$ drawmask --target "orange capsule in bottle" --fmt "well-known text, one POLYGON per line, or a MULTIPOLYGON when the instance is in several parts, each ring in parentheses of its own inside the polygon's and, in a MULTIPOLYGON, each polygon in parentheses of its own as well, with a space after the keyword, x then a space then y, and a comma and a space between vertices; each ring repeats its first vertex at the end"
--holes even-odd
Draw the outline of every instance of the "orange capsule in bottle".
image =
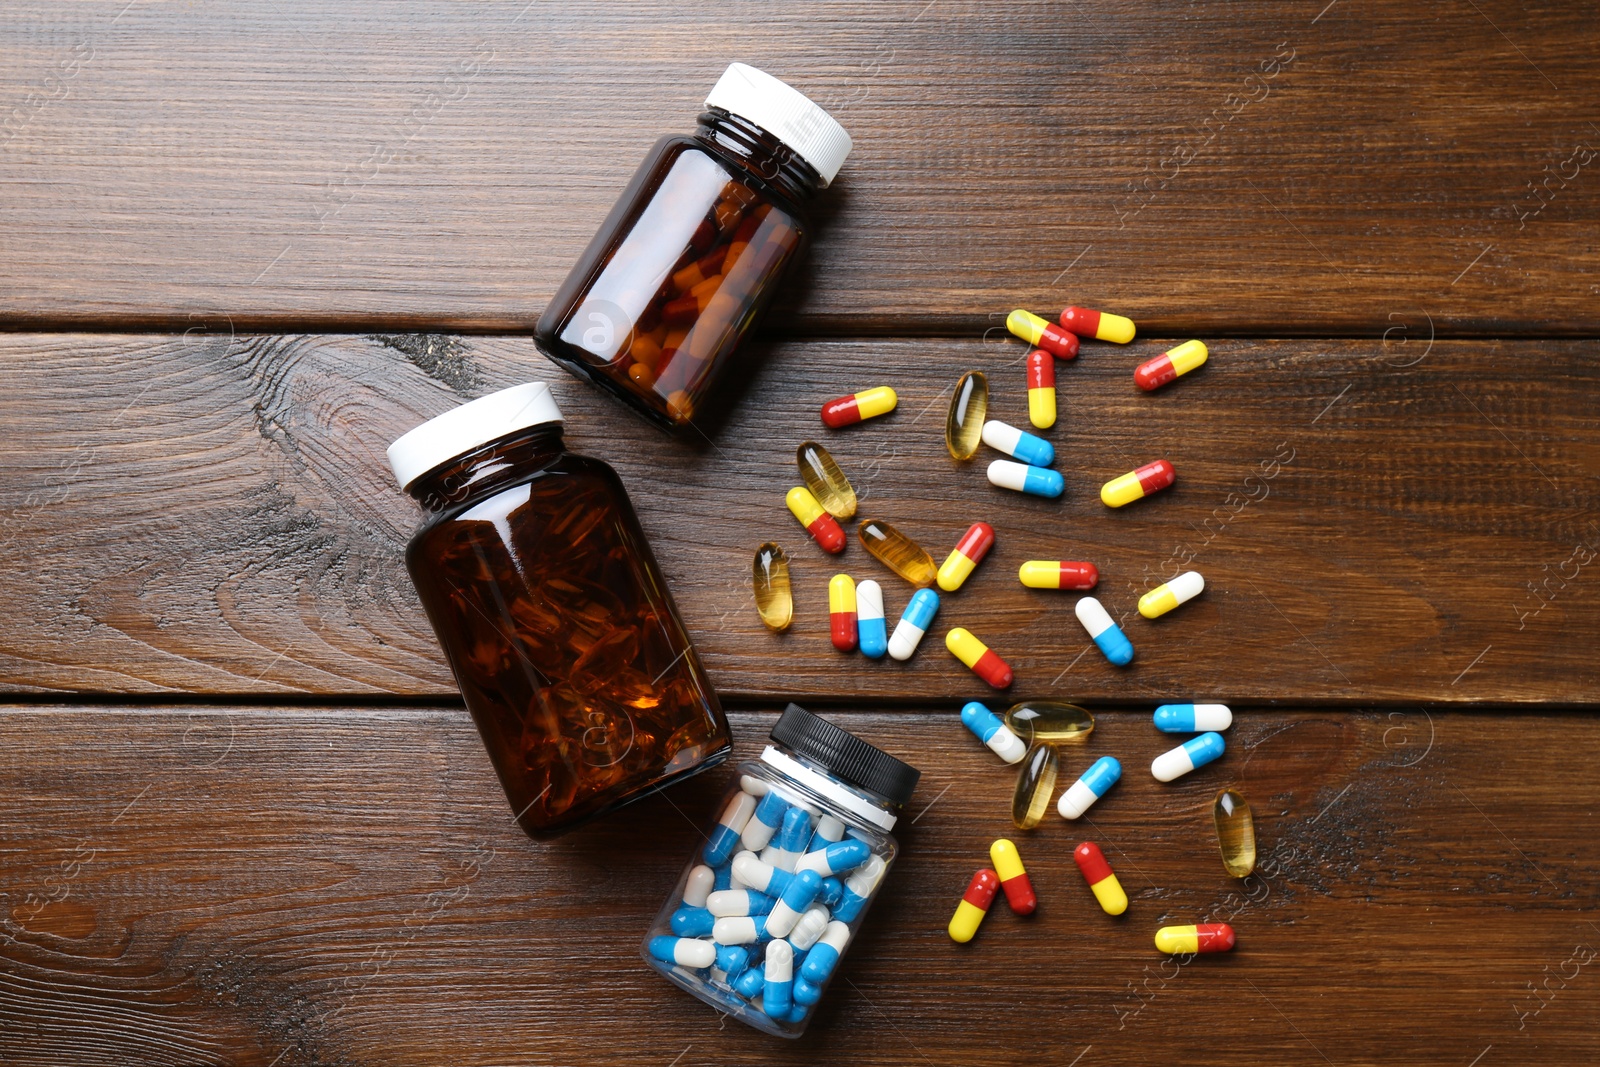
POLYGON ((1037 428, 1048 428, 1054 425, 1057 417, 1055 364, 1053 355, 1042 349, 1033 349, 1027 357, 1027 377, 1029 414, 1030 422, 1037 428))

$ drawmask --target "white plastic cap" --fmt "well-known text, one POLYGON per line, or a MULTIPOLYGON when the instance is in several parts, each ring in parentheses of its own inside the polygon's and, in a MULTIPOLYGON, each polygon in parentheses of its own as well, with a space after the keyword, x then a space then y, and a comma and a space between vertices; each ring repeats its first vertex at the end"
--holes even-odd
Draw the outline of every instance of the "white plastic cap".
POLYGON ((423 474, 448 461, 516 431, 544 423, 563 421, 546 382, 536 382, 511 387, 471 401, 426 422, 405 434, 388 447, 387 455, 395 476, 403 489, 423 474))
POLYGON ((707 96, 705 104, 741 117, 761 127, 778 138, 817 171, 824 187, 830 184, 852 149, 852 140, 842 126, 813 101, 781 80, 743 63, 732 63, 707 96))

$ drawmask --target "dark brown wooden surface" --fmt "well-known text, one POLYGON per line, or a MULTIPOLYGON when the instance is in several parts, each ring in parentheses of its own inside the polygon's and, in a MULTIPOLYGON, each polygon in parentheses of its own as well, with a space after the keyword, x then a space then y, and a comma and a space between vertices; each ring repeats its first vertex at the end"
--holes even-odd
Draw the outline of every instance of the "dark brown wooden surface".
POLYGON ((886 3, 502 3, 185 4, 32 1, 0 11, 0 181, 3 185, 0 323, 187 328, 196 316, 230 316, 241 329, 527 329, 654 138, 690 129, 705 93, 731 58, 784 75, 838 115, 858 145, 837 187, 817 204, 824 231, 801 281, 771 325, 776 331, 978 333, 1020 303, 1051 311, 1068 302, 1115 305, 1159 333, 1380 334, 1400 320, 1430 318, 1442 332, 1595 334, 1600 328, 1592 271, 1600 74, 1589 7, 1478 0, 1460 4, 1204 4, 1155 10, 1140 2, 979 4, 926 0, 886 3))
MULTIPOLYGON (((925 769, 900 835, 905 850, 810 1035, 792 1045, 728 1023, 651 973, 637 957, 638 941, 696 842, 731 771, 723 769, 551 845, 532 844, 514 826, 466 713, 448 709, 65 708, 8 708, 0 793, 25 800, 0 829, 4 977, 0 979, 0 1036, 7 1064, 224 1063, 245 1067, 346 1063, 1060 1063, 1143 1064, 1165 1049, 1188 1063, 1587 1063, 1599 1056, 1596 899, 1600 869, 1592 789, 1550 787, 1584 782, 1597 738, 1592 716, 1452 712, 1244 710, 1222 761, 1172 785, 1156 784, 1144 766, 1166 743, 1142 713, 1104 712, 1092 741, 1065 761, 1074 775, 1098 754, 1119 754, 1128 774, 1078 828, 1054 816, 1030 834, 1009 828, 1010 773, 961 729, 952 711, 840 716, 840 721, 925 769), (943 929, 968 879, 999 834, 1015 838, 1042 902, 1036 916, 1020 921, 998 902, 972 944, 951 944, 943 929), (1223 874, 1208 821, 1211 796, 1230 783, 1250 797, 1258 814, 1263 870, 1241 883, 1223 874), (1156 926, 1210 916, 1236 926, 1239 949, 1177 967, 1152 949, 1156 926), (1119 921, 1100 914, 1069 854, 1083 838, 1100 841, 1133 902, 1119 921)), ((739 758, 753 755, 772 715, 736 714, 739 758)))

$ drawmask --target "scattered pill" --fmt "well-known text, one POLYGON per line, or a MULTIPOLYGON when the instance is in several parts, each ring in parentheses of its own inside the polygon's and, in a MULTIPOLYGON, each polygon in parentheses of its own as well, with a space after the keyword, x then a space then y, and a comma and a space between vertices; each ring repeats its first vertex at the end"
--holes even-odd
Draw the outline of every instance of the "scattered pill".
POLYGON ((920 589, 913 595, 895 628, 889 642, 889 655, 895 659, 902 661, 909 659, 916 650, 939 608, 939 595, 931 589, 920 589))
POLYGON ((1059 472, 1049 469, 1006 460, 995 460, 987 467, 987 476, 990 483, 998 487, 1042 497, 1051 498, 1059 497, 1064 491, 1064 478, 1059 472))
POLYGON ((716 874, 710 866, 696 865, 690 872, 687 878, 682 898, 684 905, 690 907, 706 907, 708 897, 713 890, 716 874))
POLYGON ((1091 563, 1076 561, 1041 561, 1033 560, 1024 562, 1019 569, 1019 577, 1022 584, 1028 588, 1079 590, 1087 590, 1096 587, 1099 577, 1097 567, 1091 563))
POLYGON ((882 857, 874 854, 846 878, 843 896, 832 914, 835 919, 846 923, 854 921, 884 875, 886 864, 882 857))
POLYGON ((988 388, 986 376, 976 370, 964 374, 957 382, 946 419, 946 439, 947 449, 953 458, 964 461, 972 458, 980 444, 982 428, 987 417, 988 403, 988 388))
POLYGON ((1105 756, 1097 760, 1062 795, 1058 804, 1058 812, 1063 818, 1074 820, 1080 817, 1120 779, 1122 771, 1120 762, 1113 757, 1105 756))
POLYGON ((947 928, 950 938, 957 943, 968 943, 975 935, 1000 889, 1000 881, 996 871, 985 867, 974 874, 947 928))
POLYGON ((831 428, 839 428, 889 413, 897 406, 897 396, 893 389, 886 386, 879 386, 847 396, 838 398, 823 405, 821 412, 822 421, 831 428))
POLYGON ((1155 946, 1159 951, 1173 955, 1222 952, 1234 949, 1237 937, 1231 926, 1224 923, 1206 923, 1195 925, 1169 926, 1160 928, 1155 935, 1155 946))
POLYGON ((1054 745, 1037 744, 1028 753, 1018 768, 1018 775, 1014 788, 1012 811, 1014 825, 1019 829, 1027 830, 1036 828, 1049 806, 1059 772, 1059 755, 1054 745))
POLYGON ((650 940, 650 952, 654 958, 663 962, 696 969, 711 967, 716 961, 716 946, 707 941, 683 937, 657 936, 650 940))
POLYGON ((755 554, 753 564, 753 587, 757 611, 764 625, 774 632, 784 632, 791 625, 793 614, 792 592, 787 557, 781 547, 771 542, 760 545, 755 554))
POLYGON ((1086 336, 1125 345, 1134 339, 1136 325, 1127 317, 1069 305, 1058 315, 1061 326, 1080 337, 1086 336))
POLYGON ((788 935, 801 916, 814 902, 820 887, 821 875, 815 870, 797 871, 782 895, 771 908, 766 920, 766 929, 769 936, 782 939, 788 935))
POLYGON ((1134 379, 1139 388, 1148 391, 1154 390, 1197 368, 1206 362, 1208 355, 1207 347, 1199 340, 1190 340, 1140 365, 1134 372, 1134 379))
POLYGON ((1191 570, 1181 574, 1172 580, 1145 593, 1138 602, 1138 611, 1146 618, 1155 619, 1191 600, 1204 590, 1204 579, 1199 572, 1191 570))
POLYGON ((774 940, 767 948, 764 961, 763 1011, 770 1017, 777 1018, 788 1015, 792 1005, 793 964, 794 956, 792 947, 786 940, 774 940))
POLYGON ((1014 843, 1006 839, 999 839, 992 843, 990 851, 991 861, 1012 912, 1020 915, 1029 915, 1037 909, 1037 898, 1014 843))
POLYGON ((1001 421, 990 419, 982 425, 982 439, 983 443, 1030 466, 1049 467, 1055 460, 1054 446, 1044 439, 1001 421))
POLYGON ((787 493, 786 502, 790 511, 821 548, 830 553, 843 552, 846 542, 844 531, 835 518, 823 508, 807 488, 796 486, 787 493))
POLYGON ((1074 859, 1095 897, 1105 913, 1113 916, 1123 914, 1128 906, 1128 898, 1098 846, 1091 842, 1083 842, 1074 849, 1074 859))
POLYGON ((1111 480, 1102 486, 1101 499, 1108 507, 1121 507, 1153 493, 1170 487, 1175 482, 1175 470, 1165 459, 1152 462, 1111 480))
POLYGON ((701 937, 712 933, 715 918, 707 908, 679 907, 670 918, 670 926, 674 934, 680 937, 701 937))
POLYGON ((803 481, 816 500, 838 520, 853 519, 858 506, 857 495, 852 485, 830 453, 823 446, 807 440, 796 449, 797 466, 803 481))
POLYGON ((917 543, 888 523, 874 520, 862 520, 858 527, 858 537, 866 551, 903 579, 915 586, 931 585, 936 577, 936 570, 931 555, 917 543))
POLYGON ((868 860, 872 852, 865 842, 854 839, 847 839, 827 845, 822 849, 804 854, 797 863, 795 871, 797 876, 806 869, 817 873, 820 879, 846 873, 855 869, 868 860))
POLYGON ((1024 309, 1016 309, 1009 313, 1006 323, 1008 330, 1014 335, 1063 359, 1075 358, 1079 349, 1079 339, 1077 335, 1024 309))
POLYGON ((1003 689, 1009 686, 1014 678, 1011 668, 992 650, 966 629, 958 627, 952 629, 946 636, 946 648, 976 674, 994 688, 1003 689))
POLYGON ((711 893, 706 902, 706 909, 713 917, 747 916, 770 914, 776 902, 772 897, 749 888, 718 891, 711 893))
POLYGON ((864 580, 856 586, 857 623, 860 652, 870 658, 880 658, 887 652, 887 632, 881 586, 874 580, 864 580))
POLYGON ((822 936, 807 954, 801 969, 802 975, 809 981, 819 986, 827 981, 850 938, 850 931, 846 921, 835 919, 829 923, 822 936))
POLYGON ((985 705, 976 701, 965 704, 959 715, 964 726, 1008 764, 1016 764, 1027 754, 1027 745, 985 705))
POLYGON ((1247 799, 1233 789, 1225 789, 1218 794, 1213 804, 1213 817, 1224 868, 1233 878, 1244 878, 1254 871, 1257 853, 1252 811, 1247 799))
POLYGON ((1041 743, 1055 745, 1084 743, 1095 728, 1095 721, 1090 713, 1081 707, 1066 702, 1033 700, 1018 703, 1008 708, 1004 714, 1005 724, 1028 744, 1041 743))
POLYGON ((837 650, 849 652, 857 647, 857 601, 855 583, 848 574, 837 574, 830 579, 828 591, 831 642, 837 650))
POLYGON ((988 523, 976 522, 969 527, 950 554, 939 568, 936 576, 939 587, 947 591, 954 591, 962 585, 995 544, 995 532, 988 523))
POLYGON ((769 843, 781 824, 790 806, 787 800, 774 791, 761 798, 741 835, 741 841, 745 849, 755 852, 765 847, 769 843))
POLYGON ((1171 704, 1158 707, 1153 716, 1156 729, 1166 733, 1190 733, 1227 730, 1232 724, 1231 708, 1222 704, 1171 704))
POLYGON ((1097 599, 1090 597, 1083 597, 1075 604, 1075 613, 1092 639, 1109 661, 1115 665, 1124 666, 1133 661, 1134 651, 1132 644, 1097 599))
POLYGON ((1054 359, 1050 353, 1042 349, 1035 349, 1027 356, 1027 376, 1029 415, 1031 424, 1038 428, 1049 428, 1055 424, 1057 417, 1056 384, 1054 359))
POLYGON ((713 867, 719 867, 727 862, 733 855, 740 842, 740 836, 756 810, 757 798, 742 790, 729 801, 703 852, 706 862, 713 867))
POLYGON ((1219 758, 1225 752, 1225 742, 1218 732, 1206 732, 1159 756, 1152 763, 1152 774, 1159 781, 1170 782, 1219 758))

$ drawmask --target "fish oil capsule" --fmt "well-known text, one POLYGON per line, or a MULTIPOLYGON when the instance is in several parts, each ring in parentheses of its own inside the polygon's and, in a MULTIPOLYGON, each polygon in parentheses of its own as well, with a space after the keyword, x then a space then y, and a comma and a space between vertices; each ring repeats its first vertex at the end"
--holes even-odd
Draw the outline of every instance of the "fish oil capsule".
POLYGON ((1172 580, 1149 591, 1139 599, 1138 608, 1140 614, 1149 619, 1155 619, 1196 597, 1204 590, 1204 579, 1199 572, 1191 570, 1183 573, 1172 580))
POLYGON ((1030 588, 1049 589, 1086 590, 1094 588, 1098 582, 1098 570, 1094 564, 1080 561, 1025 561, 1019 569, 1019 579, 1023 585, 1030 588))
POLYGON ((781 825, 790 806, 788 801, 776 792, 770 792, 758 802, 740 837, 745 849, 755 852, 765 847, 781 825))
POLYGON ((984 422, 981 435, 983 443, 1027 465, 1038 467, 1049 467, 1054 461, 1055 455, 1053 446, 1044 439, 1001 421, 992 419, 984 422))
POLYGON ((857 603, 855 583, 848 574, 837 574, 830 579, 828 590, 831 640, 836 649, 847 652, 855 649, 857 645, 857 603))
POLYGON ((679 907, 670 918, 670 926, 674 934, 680 937, 702 937, 713 932, 715 918, 707 908, 679 907))
POLYGON ((854 488, 829 452, 816 442, 805 441, 797 449, 797 465, 803 481, 816 500, 838 520, 852 519, 857 512, 858 500, 854 488))
POLYGON ((1132 644, 1097 599, 1085 596, 1075 604, 1075 613, 1091 638, 1110 662, 1119 666, 1124 666, 1133 660, 1134 650, 1132 644))
POLYGON ((1231 789, 1225 789, 1218 794, 1213 804, 1213 817, 1224 868, 1233 878, 1244 878, 1254 871, 1257 853, 1252 811, 1249 803, 1242 795, 1231 789))
POLYGON ((988 399, 987 377, 980 371, 971 371, 964 374, 957 382, 947 416, 945 433, 947 449, 953 458, 964 461, 971 459, 976 452, 981 439, 982 428, 987 417, 988 399))
POLYGON ((930 625, 939 608, 940 601, 937 593, 930 589, 919 589, 912 597, 896 626, 889 643, 889 655, 900 662, 909 659, 915 651, 930 625))
POLYGON ((1155 946, 1160 951, 1172 955, 1222 952, 1232 950, 1236 943, 1236 936, 1232 927, 1225 923, 1205 923, 1196 925, 1169 926, 1160 928, 1155 935, 1155 946))
POLYGON ((887 651, 887 633, 881 587, 875 580, 865 580, 856 585, 857 627, 860 652, 870 658, 881 658, 887 651))
POLYGON ((774 632, 785 632, 792 623, 793 611, 792 591, 787 556, 779 545, 769 542, 761 545, 755 553, 752 570, 754 595, 758 613, 764 625, 774 632))
POLYGON ((1020 765, 1013 795, 1012 810, 1014 825, 1019 829, 1033 829, 1039 824, 1049 806, 1059 771, 1059 756, 1054 745, 1038 744, 1031 749, 1020 765))
POLYGON ((707 899, 706 909, 714 918, 763 915, 770 914, 776 903, 774 898, 751 889, 730 889, 711 893, 707 899))
POLYGON ((996 871, 984 867, 974 874, 947 928, 950 938, 957 943, 968 943, 975 935, 1000 889, 1000 881, 996 871))
POLYGON ((894 390, 886 386, 880 386, 830 401, 822 406, 821 413, 822 421, 831 428, 839 428, 892 412, 897 404, 897 396, 894 390))
POLYGON ((1085 743, 1094 729, 1096 723, 1091 714, 1081 707, 1063 701, 1023 701, 1008 708, 1004 714, 1005 724, 1029 744, 1040 743, 1053 745, 1085 743))
POLYGON ((991 861, 1011 909, 1016 915, 1027 915, 1033 913, 1037 906, 1037 898, 1014 843, 1006 839, 999 839, 992 843, 990 851, 991 861))
POLYGON ((1190 340, 1140 365, 1134 372, 1134 379, 1138 387, 1146 391, 1152 391, 1203 365, 1209 356, 1205 345, 1197 340, 1190 340))
POLYGON ((807 954, 800 972, 806 980, 819 986, 828 980, 850 938, 850 930, 846 921, 836 919, 829 923, 823 935, 807 954))
POLYGON ((1128 906, 1128 898, 1098 846, 1091 842, 1083 842, 1074 849, 1074 859, 1095 897, 1105 913, 1114 916, 1123 914, 1128 906))
POLYGON ((1069 305, 1060 314, 1058 318, 1060 325, 1077 336, 1089 336, 1096 339, 1122 344, 1130 343, 1135 337, 1135 324, 1127 317, 1069 305))
POLYGON ((788 1014, 792 1006, 793 965, 794 955, 792 947, 786 940, 774 940, 767 948, 764 963, 763 1010, 769 1017, 778 1018, 788 1014))
POLYGON ((1102 486, 1101 499, 1109 507, 1121 507, 1153 493, 1170 487, 1175 482, 1175 470, 1169 462, 1163 459, 1152 462, 1111 480, 1102 486))
POLYGON ((918 544, 886 522, 864 519, 858 526, 858 537, 866 551, 903 579, 915 586, 931 585, 936 577, 936 570, 931 555, 918 544))
POLYGON ((868 860, 872 852, 866 843, 855 839, 847 839, 827 845, 822 849, 802 855, 796 865, 795 872, 797 876, 804 871, 809 870, 818 874, 820 879, 850 872, 868 860))
POLYGON ((1011 461, 995 460, 987 468, 987 477, 990 483, 998 487, 1046 498, 1059 497, 1064 491, 1064 478, 1058 471, 1011 461))
POLYGON ((1029 414, 1031 424, 1038 428, 1048 428, 1054 425, 1057 418, 1056 385, 1054 358, 1043 349, 1035 349, 1027 356, 1027 375, 1029 414))
POLYGON ((693 969, 708 968, 716 962, 716 946, 708 941, 682 937, 658 936, 650 940, 650 954, 659 961, 693 969))
POLYGON ((1152 774, 1159 781, 1170 782, 1219 758, 1225 752, 1225 742, 1220 734, 1208 731, 1157 757, 1152 764, 1152 774))
POLYGON ((1156 729, 1166 733, 1190 733, 1227 730, 1232 724, 1232 714, 1229 706, 1221 704, 1171 704, 1158 707, 1153 716, 1156 729))
POLYGON ((820 505, 810 491, 803 487, 794 487, 787 493, 786 502, 790 511, 816 542, 825 551, 836 554, 844 550, 846 541, 844 532, 835 518, 820 505))
POLYGON ((974 701, 966 704, 961 710, 960 717, 964 726, 1008 764, 1016 764, 1027 754, 1027 748, 1023 741, 984 704, 974 701))
POLYGON ((766 919, 766 928, 768 935, 777 938, 787 937, 802 914, 813 904, 820 887, 821 877, 816 870, 805 870, 796 873, 777 902, 772 907, 766 919))
POLYGON ((1074 820, 1080 817, 1120 779, 1122 771, 1120 762, 1113 757, 1107 756, 1099 759, 1086 770, 1083 775, 1064 792, 1058 803, 1058 813, 1065 819, 1074 820))
POLYGON ((937 572, 937 583, 942 590, 953 591, 959 588, 996 543, 993 527, 983 522, 975 522, 968 529, 937 572))
POLYGON ((708 897, 715 883, 715 873, 711 867, 704 865, 697 865, 691 871, 687 879, 682 897, 683 904, 688 907, 706 907, 708 897))
POLYGON ((846 879, 844 892, 839 904, 833 911, 834 918, 843 922, 854 921, 884 875, 887 865, 882 857, 874 854, 846 879))
POLYGON ((1015 309, 1007 316, 1007 328, 1014 335, 1062 359, 1072 359, 1079 353, 1079 339, 1077 335, 1024 309, 1015 309))
POLYGON ((997 689, 1008 688, 1015 676, 1007 663, 966 629, 957 627, 948 632, 946 639, 947 649, 966 666, 991 686, 997 689))
POLYGON ((757 798, 741 791, 730 800, 712 833, 703 853, 706 862, 713 867, 719 867, 727 862, 739 844, 741 835, 757 807, 757 798))

